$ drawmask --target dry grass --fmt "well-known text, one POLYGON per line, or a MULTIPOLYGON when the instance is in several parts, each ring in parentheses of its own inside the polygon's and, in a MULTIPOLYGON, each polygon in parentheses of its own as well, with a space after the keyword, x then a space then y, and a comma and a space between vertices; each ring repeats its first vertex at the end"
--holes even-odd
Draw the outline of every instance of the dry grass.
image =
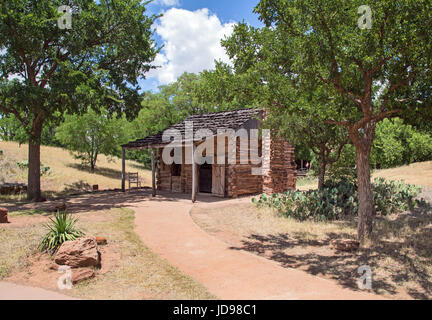
MULTIPOLYGON (((69 151, 55 147, 41 146, 41 163, 51 168, 51 173, 41 177, 41 187, 45 194, 60 193, 69 193, 79 191, 88 191, 93 184, 98 184, 100 189, 112 189, 121 187, 121 159, 115 158, 111 161, 104 155, 99 156, 95 172, 91 173, 89 169, 81 166, 80 161, 73 158, 69 151)), ((3 150, 3 160, 0 179, 2 178, 8 182, 21 182, 26 183, 27 179, 27 170, 20 170, 15 163, 27 160, 28 154, 28 147, 26 144, 20 145, 15 142, 6 142, 0 141, 0 150, 3 150)), ((138 172, 144 186, 151 186, 151 172, 143 168, 142 164, 132 161, 126 161, 126 170, 132 172, 138 172)))
POLYGON ((346 287, 357 289, 356 282, 358 277, 357 268, 362 265, 369 265, 373 273, 373 291, 386 297, 404 299, 432 299, 432 294, 432 223, 432 214, 423 212, 406 213, 377 218, 375 222, 373 243, 354 253, 336 252, 329 248, 330 239, 343 238, 356 239, 356 217, 348 218, 344 221, 326 222, 300 222, 281 217, 268 209, 259 209, 251 204, 238 204, 216 208, 201 208, 192 212, 192 217, 203 229, 231 245, 233 249, 249 251, 275 261, 286 267, 298 268, 307 272, 334 280, 346 287))
MULTIPOLYGON (((79 219, 78 226, 87 234, 105 236, 108 240, 109 245, 101 247, 102 252, 102 268, 95 278, 80 283, 74 286, 72 290, 62 291, 61 293, 85 299, 215 299, 204 287, 153 253, 145 246, 134 232, 134 212, 129 209, 113 209, 109 210, 88 212, 76 214, 79 219)), ((55 283, 59 275, 54 271, 49 271, 47 265, 50 261, 47 257, 41 258, 37 251, 37 245, 46 230, 42 226, 47 220, 47 213, 23 212, 14 212, 14 222, 6 227, 0 229, 0 279, 7 277, 6 280, 34 286, 40 286, 52 290, 56 289, 55 283), (34 266, 35 263, 43 263, 43 266, 34 266)))
POLYGON ((45 231, 41 223, 34 225, 29 225, 25 227, 15 228, 10 228, 0 227, 0 280, 7 276, 13 268, 21 268, 25 266, 25 261, 28 256, 37 249, 37 245, 45 231))
MULTIPOLYGON (((408 184, 412 184, 425 187, 432 187, 432 161, 425 162, 421 162, 395 168, 377 170, 373 171, 372 175, 372 179, 378 178, 382 177, 388 180, 402 180, 408 184)), ((312 189, 317 189, 318 185, 318 181, 316 177, 311 176, 309 177, 301 177, 297 179, 297 189, 304 191, 312 189)))
POLYGON ((386 169, 378 170, 373 173, 373 178, 381 177, 390 180, 404 180, 405 183, 419 185, 425 187, 432 187, 432 161, 425 162, 415 163, 408 165, 390 169, 386 169))
POLYGON ((315 177, 311 176, 307 176, 305 177, 301 177, 297 178, 296 185, 296 187, 298 190, 305 191, 318 188, 318 179, 315 177))

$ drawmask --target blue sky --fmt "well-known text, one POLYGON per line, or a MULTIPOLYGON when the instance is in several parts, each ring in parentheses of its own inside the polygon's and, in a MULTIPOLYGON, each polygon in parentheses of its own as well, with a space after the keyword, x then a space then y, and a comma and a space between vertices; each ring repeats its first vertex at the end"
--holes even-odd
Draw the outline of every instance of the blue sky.
POLYGON ((184 72, 199 72, 205 69, 213 69, 215 59, 229 62, 228 58, 220 44, 220 39, 231 34, 233 25, 243 20, 256 27, 262 26, 256 15, 252 12, 259 0, 156 0, 148 6, 149 13, 163 13, 163 17, 157 20, 156 27, 155 40, 160 45, 164 45, 163 49, 156 59, 154 64, 162 67, 148 73, 145 80, 138 81, 142 89, 156 91, 158 86, 173 82, 184 72))
MULTIPOLYGON (((192 11, 203 8, 208 8, 211 12, 216 13, 220 20, 224 23, 232 21, 241 21, 242 19, 251 24, 256 26, 260 24, 256 14, 253 14, 253 9, 259 1, 257 0, 178 0, 179 5, 175 5, 175 7, 181 8, 192 11)), ((158 12, 162 9, 166 9, 167 6, 162 6, 156 2, 156 4, 151 4, 151 10, 157 9, 153 12, 158 12)), ((160 4, 163 1, 159 1, 160 4)))

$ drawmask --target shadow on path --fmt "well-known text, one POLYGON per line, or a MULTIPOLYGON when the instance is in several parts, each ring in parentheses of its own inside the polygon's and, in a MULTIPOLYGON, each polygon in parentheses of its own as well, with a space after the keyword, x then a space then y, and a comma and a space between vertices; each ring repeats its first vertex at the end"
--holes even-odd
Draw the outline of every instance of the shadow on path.
MULTIPOLYGON (((158 191, 156 197, 152 197, 150 188, 131 189, 123 193, 119 190, 105 191, 99 191, 78 195, 61 197, 54 200, 38 203, 24 201, 13 203, 0 203, 0 207, 5 207, 9 212, 22 211, 33 212, 33 214, 41 214, 45 212, 54 212, 55 205, 61 203, 66 203, 68 212, 70 213, 93 212, 91 211, 109 210, 115 208, 133 207, 144 201, 155 202, 176 202, 190 200, 190 194, 173 193, 158 191)), ((223 199, 205 195, 199 195, 196 201, 208 203, 225 201, 223 199)))
POLYGON ((430 211, 417 210, 398 215, 395 220, 386 220, 377 218, 374 244, 369 248, 362 248, 355 253, 333 252, 328 248, 331 238, 349 238, 349 235, 341 235, 327 234, 326 241, 306 240, 299 235, 282 233, 265 235, 251 234, 245 239, 240 246, 230 247, 234 250, 244 250, 277 262, 283 267, 300 269, 314 275, 323 275, 333 279, 343 286, 353 289, 357 288, 356 281, 359 277, 357 270, 359 266, 368 265, 373 271, 380 269, 381 274, 373 274, 373 291, 384 290, 393 295, 398 293, 399 285, 409 281, 414 282, 416 286, 407 288, 407 292, 413 299, 429 299, 432 295, 432 280, 430 276, 430 266, 432 262, 432 215, 430 211), (309 247, 305 250, 295 250, 295 248, 309 247), (406 229, 403 233, 399 232, 404 228, 406 229), (387 239, 397 239, 391 241, 387 239))

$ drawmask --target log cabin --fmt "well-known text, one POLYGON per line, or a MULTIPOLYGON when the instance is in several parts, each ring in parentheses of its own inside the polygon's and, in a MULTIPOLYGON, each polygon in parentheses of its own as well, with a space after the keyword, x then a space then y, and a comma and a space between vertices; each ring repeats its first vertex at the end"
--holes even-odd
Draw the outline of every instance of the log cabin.
POLYGON ((152 149, 152 195, 156 195, 157 190, 191 194, 194 203, 197 193, 205 193, 220 197, 235 198, 242 195, 249 195, 261 193, 278 193, 295 189, 296 181, 296 165, 294 155, 294 148, 289 142, 270 134, 267 142, 263 143, 263 135, 251 134, 259 130, 265 114, 263 110, 253 109, 242 109, 238 110, 218 112, 191 116, 159 133, 122 145, 122 190, 125 191, 125 179, 126 175, 125 160, 125 150, 152 149), (205 160, 203 164, 196 160, 197 149, 210 135, 213 139, 210 144, 214 146, 212 152, 207 151, 211 148, 204 148, 202 155, 205 160), (174 150, 178 151, 181 161, 167 161, 164 155, 164 148, 171 146, 171 157, 174 150), (242 132, 247 134, 247 144, 242 144, 243 136, 235 136, 232 145, 228 140, 229 136, 221 133, 230 131, 235 133, 242 132), (178 132, 181 136, 181 142, 177 144, 163 136, 168 132, 178 132), (258 146, 258 153, 262 161, 258 164, 251 159, 252 147, 258 146), (268 168, 260 174, 253 173, 253 168, 268 168), (206 130, 208 134, 204 139, 199 135, 200 130, 206 130), (234 158, 227 159, 233 151, 234 158))

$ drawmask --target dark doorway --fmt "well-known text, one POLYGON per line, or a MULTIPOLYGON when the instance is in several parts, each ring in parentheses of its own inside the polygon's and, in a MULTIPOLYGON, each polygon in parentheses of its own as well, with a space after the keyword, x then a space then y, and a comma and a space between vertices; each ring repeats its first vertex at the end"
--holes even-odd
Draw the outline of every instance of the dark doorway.
POLYGON ((204 164, 199 166, 199 192, 207 193, 211 193, 212 191, 212 165, 210 164, 204 164))

